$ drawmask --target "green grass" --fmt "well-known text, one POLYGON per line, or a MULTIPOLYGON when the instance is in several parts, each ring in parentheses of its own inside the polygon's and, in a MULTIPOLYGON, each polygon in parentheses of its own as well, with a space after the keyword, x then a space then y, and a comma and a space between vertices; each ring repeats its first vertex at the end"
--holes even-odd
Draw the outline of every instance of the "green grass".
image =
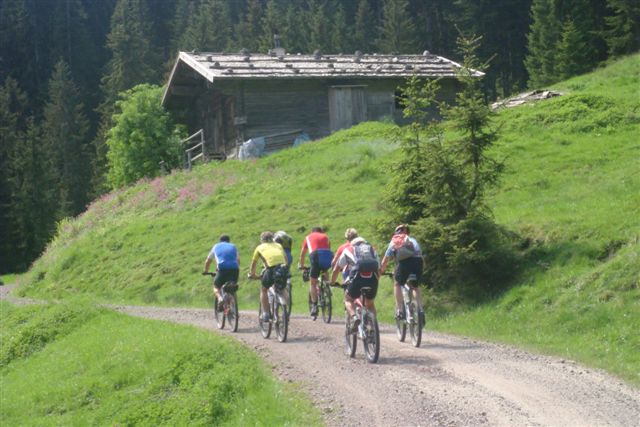
POLYGON ((15 283, 16 280, 18 276, 17 274, 7 274, 5 275, 0 275, 0 284, 8 285, 11 284, 15 283))
POLYGON ((260 358, 234 341, 199 329, 162 322, 144 320, 97 309, 81 304, 19 308, 1 302, 0 319, 3 325, 0 346, 2 361, 0 368, 0 424, 5 425, 244 425, 268 426, 273 425, 321 425, 320 416, 296 390, 276 382, 260 358))
POLYGON ((560 98, 501 112, 502 138, 494 154, 506 160, 507 172, 491 201, 496 220, 529 240, 522 273, 514 286, 500 298, 484 306, 433 322, 431 326, 441 330, 512 343, 582 361, 609 370, 640 385, 640 229, 640 55, 635 55, 596 72, 561 83, 555 88, 566 94, 560 98))
MULTIPOLYGON (((520 274, 502 295, 482 305, 463 306, 449 294, 431 294, 429 304, 430 328, 502 341, 572 358, 608 370, 638 384, 640 369, 640 311, 640 276, 638 255, 640 242, 640 54, 623 59, 593 73, 556 85, 565 96, 500 112, 496 122, 502 133, 493 153, 505 162, 506 174, 488 200, 498 223, 517 233, 523 240, 520 274)), ((61 224, 59 234, 25 279, 20 293, 33 297, 60 299, 82 293, 101 301, 166 305, 210 306, 211 300, 210 282, 199 275, 207 252, 221 233, 228 233, 239 247, 244 271, 262 230, 284 229, 294 236, 296 247, 314 224, 326 226, 335 247, 341 242, 344 229, 353 225, 366 237, 372 237, 373 222, 380 217, 379 204, 390 166, 399 156, 388 135, 394 126, 378 123, 365 123, 320 141, 252 162, 209 164, 114 192, 95 202, 86 213, 75 220, 61 224)), ((383 321, 391 321, 392 299, 389 279, 383 279, 377 303, 383 321)), ((240 294, 243 308, 256 308, 259 284, 242 280, 240 294)), ((294 311, 306 310, 306 289, 298 278, 294 284, 294 311)))

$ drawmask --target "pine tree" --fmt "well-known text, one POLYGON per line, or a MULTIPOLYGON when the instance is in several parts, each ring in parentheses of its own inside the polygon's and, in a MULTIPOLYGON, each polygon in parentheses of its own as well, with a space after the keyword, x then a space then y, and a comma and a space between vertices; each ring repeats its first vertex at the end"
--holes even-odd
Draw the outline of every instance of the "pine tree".
POLYGON ((26 95, 20 89, 16 80, 8 77, 0 88, 0 237, 0 274, 21 271, 24 267, 23 261, 15 248, 21 245, 23 237, 18 231, 18 219, 21 215, 13 201, 14 194, 12 176, 15 167, 13 163, 14 152, 19 149, 19 143, 22 139, 26 128, 27 102, 26 95))
POLYGON ((370 0, 359 0, 355 18, 354 39, 353 43, 356 50, 360 50, 364 53, 370 53, 374 51, 377 24, 370 4, 370 0))
POLYGON ((159 80, 161 72, 161 60, 150 40, 151 26, 146 0, 118 0, 111 22, 111 30, 107 38, 107 46, 111 53, 111 58, 107 66, 107 72, 102 80, 106 104, 112 106, 120 92, 143 82, 155 82, 159 80))
POLYGON ((448 55, 455 51, 457 32, 453 22, 455 15, 455 3, 450 0, 433 0, 426 2, 418 2, 415 6, 417 9, 415 14, 418 31, 418 35, 420 42, 419 51, 426 50, 441 55, 448 55))
POLYGON ((90 189, 88 185, 90 177, 87 137, 89 125, 85 115, 80 93, 73 80, 68 65, 61 59, 56 66, 52 75, 49 86, 49 99, 44 108, 43 135, 43 143, 53 162, 53 170, 56 180, 56 187, 60 209, 60 217, 75 216, 84 210, 89 200, 90 189))
POLYGON ((417 39, 415 23, 408 11, 408 0, 385 0, 383 8, 383 18, 382 25, 379 30, 378 48, 384 53, 416 53, 417 46, 417 39))
POLYGON ((310 43, 309 38, 308 20, 301 19, 302 13, 301 9, 292 4, 287 7, 281 36, 282 45, 288 52, 305 53, 312 53, 307 49, 310 43))
POLYGON ((556 57, 556 69, 557 79, 565 79, 589 71, 592 67, 591 60, 587 59, 593 54, 593 50, 584 37, 583 33, 579 32, 572 20, 568 20, 564 24, 557 50, 556 57))
POLYGON ((636 0, 606 0, 607 7, 613 14, 605 18, 606 22, 606 27, 603 35, 606 41, 609 55, 614 56, 628 54, 640 50, 640 3, 636 0))
POLYGON ((494 98, 498 95, 507 96, 525 86, 526 80, 526 71, 523 65, 526 39, 523 29, 528 27, 529 23, 528 9, 530 5, 530 0, 456 0, 455 4, 457 12, 453 20, 458 29, 464 33, 471 34, 477 34, 482 36, 482 46, 478 54, 483 60, 491 60, 492 67, 484 78, 485 92, 489 98, 494 98))
POLYGON ((331 34, 329 52, 342 53, 346 52, 353 53, 352 44, 350 40, 350 33, 348 29, 344 8, 341 4, 337 4, 333 19, 333 24, 331 28, 331 34))
POLYGON ((261 0, 249 0, 247 7, 247 10, 241 22, 236 25, 236 36, 235 45, 237 49, 245 48, 252 52, 258 51, 263 20, 263 16, 264 14, 261 0))
POLYGON ((231 26, 232 26, 227 3, 222 0, 203 0, 202 2, 191 17, 190 22, 181 40, 182 49, 189 50, 220 52, 227 50, 231 43, 231 26))
POLYGON ((560 24, 555 14, 553 4, 553 0, 534 0, 531 8, 532 18, 532 22, 528 36, 528 49, 529 53, 525 59, 525 63, 529 76, 528 86, 533 88, 540 87, 551 83, 557 80, 556 60, 555 55, 556 48, 560 38, 560 24))
POLYGON ((81 0, 59 0, 53 4, 50 16, 50 42, 49 57, 55 60, 62 58, 69 67, 79 85, 86 91, 96 82, 94 75, 99 66, 97 54, 98 50, 94 45, 87 26, 87 16, 81 0))
POLYGON ((283 28, 284 19, 283 18, 281 9, 277 0, 269 0, 266 6, 264 15, 262 19, 261 26, 262 34, 260 35, 258 48, 259 52, 264 53, 275 47, 274 42, 274 35, 276 34, 280 37, 284 36, 281 32, 283 28))
POLYGON ((105 179, 107 156, 106 135, 112 124, 112 115, 114 111, 114 105, 119 93, 143 82, 158 82, 161 72, 161 58, 156 52, 150 40, 151 28, 146 0, 118 0, 111 21, 111 30, 107 37, 107 47, 111 53, 111 58, 107 65, 107 71, 102 80, 103 102, 100 107, 101 121, 97 136, 94 141, 93 181, 94 194, 100 194, 108 189, 105 179))
POLYGON ((330 52, 330 30, 331 26, 328 17, 325 2, 320 0, 308 0, 309 10, 307 13, 307 19, 309 27, 309 42, 306 50, 311 53, 317 49, 324 53, 330 52))
POLYGON ((50 191, 55 185, 48 154, 42 143, 42 130, 29 118, 26 132, 21 137, 12 153, 10 162, 13 168, 11 172, 10 185, 12 189, 12 202, 17 214, 15 220, 15 232, 20 238, 16 243, 14 249, 22 262, 21 268, 24 268, 40 255, 55 231, 57 218, 57 203, 54 192, 50 191))

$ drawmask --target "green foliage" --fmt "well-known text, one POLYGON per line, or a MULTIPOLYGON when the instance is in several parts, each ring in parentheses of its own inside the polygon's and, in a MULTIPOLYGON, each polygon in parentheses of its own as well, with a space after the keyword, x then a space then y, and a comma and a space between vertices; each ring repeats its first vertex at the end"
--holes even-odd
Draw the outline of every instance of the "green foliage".
POLYGON ((18 228, 18 219, 21 213, 14 199, 17 189, 13 171, 16 166, 15 162, 15 155, 19 152, 26 126, 26 110, 27 100, 24 92, 19 89, 16 79, 7 78, 0 89, 0 233, 3 237, 0 241, 0 273, 23 270, 27 265, 23 254, 15 248, 22 246, 21 242, 25 237, 18 228))
POLYGON ((374 48, 375 43, 376 23, 375 18, 369 0, 358 0, 358 4, 355 18, 353 38, 356 49, 360 50, 364 53, 370 53, 374 48))
POLYGON ((319 414, 307 403, 271 378, 269 370, 256 355, 235 342, 203 330, 161 322, 137 319, 115 313, 67 306, 16 308, 3 304, 0 316, 3 325, 2 334, 34 339, 44 331, 58 330, 57 334, 47 336, 39 352, 14 360, 0 368, 0 404, 3 409, 0 420, 3 425, 109 425, 319 425, 319 414))
POLYGON ((160 174, 161 170, 160 162, 163 162, 166 168, 171 169, 178 166, 181 160, 181 149, 180 140, 184 133, 182 129, 175 126, 168 113, 165 112, 160 103, 162 88, 144 84, 125 92, 116 104, 118 112, 114 117, 115 126, 110 130, 107 142, 109 149, 108 155, 109 167, 108 178, 111 185, 115 188, 130 184, 144 177, 154 177, 160 174))
POLYGON ((184 33, 180 34, 180 41, 177 47, 181 50, 218 51, 216 52, 224 51, 230 45, 230 35, 232 28, 229 15, 228 3, 220 0, 204 0, 199 2, 194 12, 189 16, 189 24, 185 29, 184 33))
POLYGON ((385 53, 412 53, 415 51, 416 39, 416 27, 412 17, 408 11, 409 4, 408 0, 384 0, 382 12, 383 13, 382 24, 379 30, 379 38, 377 42, 378 48, 385 53))
POLYGON ((483 101, 476 72, 483 67, 475 55, 480 38, 463 39, 461 45, 465 60, 458 74, 462 87, 453 106, 441 105, 441 111, 448 120, 446 135, 439 123, 429 121, 429 107, 434 101, 438 84, 434 81, 423 83, 413 77, 401 91, 405 115, 414 121, 404 132, 401 144, 402 159, 393 169, 393 175, 387 186, 384 205, 389 218, 378 226, 383 235, 393 223, 412 223, 413 233, 424 246, 425 278, 431 284, 442 289, 467 287, 478 288, 488 293, 501 288, 505 280, 513 271, 513 256, 507 234, 490 220, 490 211, 484 204, 486 190, 495 184, 503 166, 486 153, 498 137, 496 131, 491 128, 492 113, 483 101))
POLYGON ((606 25, 604 32, 604 36, 611 56, 616 56, 628 54, 638 51, 640 48, 640 5, 634 0, 606 0, 607 6, 613 13, 613 15, 605 17, 606 25))
POLYGON ((65 62, 61 60, 56 66, 50 80, 49 89, 49 100, 44 108, 43 137, 43 142, 53 162, 53 169, 57 186, 50 190, 57 194, 60 213, 57 217, 74 216, 82 212, 86 207, 89 201, 91 172, 89 168, 90 156, 87 138, 89 124, 85 114, 79 91, 72 78, 69 68, 65 62))
POLYGON ((553 6, 553 0, 533 0, 531 11, 533 21, 530 28, 528 36, 528 49, 529 53, 525 60, 525 64, 529 75, 529 87, 541 87, 557 80, 555 57, 554 52, 560 36, 560 23, 557 18, 553 6))

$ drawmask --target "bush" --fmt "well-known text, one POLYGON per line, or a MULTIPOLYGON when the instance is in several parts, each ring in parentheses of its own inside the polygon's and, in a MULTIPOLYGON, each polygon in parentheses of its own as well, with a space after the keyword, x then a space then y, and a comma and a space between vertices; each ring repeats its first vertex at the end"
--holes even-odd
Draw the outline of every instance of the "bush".
POLYGON ((491 220, 481 215, 471 215, 465 219, 448 225, 443 224, 432 217, 422 218, 413 225, 413 234, 421 243, 425 265, 424 276, 425 280, 436 289, 445 290, 454 287, 475 298, 492 295, 500 291, 504 283, 516 273, 519 264, 514 245, 515 240, 511 234, 497 225, 491 220))
POLYGON ((159 175, 161 171, 161 161, 169 169, 179 166, 182 154, 180 140, 184 137, 185 133, 181 127, 175 125, 169 115, 161 105, 162 88, 147 84, 143 84, 121 94, 121 98, 115 105, 120 112, 114 116, 115 125, 109 132, 107 142, 109 149, 107 156, 109 165, 108 180, 112 187, 116 188, 133 183, 144 177, 154 177, 159 175))

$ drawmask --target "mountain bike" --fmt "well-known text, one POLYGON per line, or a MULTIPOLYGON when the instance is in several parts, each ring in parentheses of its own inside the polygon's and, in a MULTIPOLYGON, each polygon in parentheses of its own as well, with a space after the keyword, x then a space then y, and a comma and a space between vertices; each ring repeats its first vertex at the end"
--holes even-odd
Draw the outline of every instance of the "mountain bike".
MULTIPOLYGON (((362 342, 366 358, 369 363, 375 363, 378 361, 380 349, 380 342, 379 327, 376 314, 366 307, 366 300, 372 291, 372 287, 361 287, 361 296, 354 300, 356 317, 360 320, 358 327, 354 332, 351 317, 345 308, 345 332, 346 354, 351 358, 355 357, 358 337, 362 342)), ((342 288, 346 292, 349 283, 345 284, 335 284, 331 286, 342 288)))
MULTIPOLYGON (((222 301, 222 310, 219 310, 219 301, 216 295, 214 299, 214 314, 218 329, 223 329, 225 325, 225 318, 228 323, 232 332, 237 332, 239 315, 236 294, 238 288, 238 284, 234 282, 227 282, 220 288, 220 292, 222 301)), ((216 274, 209 272, 205 275, 209 275, 215 278, 216 274)))
MULTIPOLYGON (((285 342, 287 338, 289 317, 288 310, 288 296, 286 290, 288 285, 279 286, 272 284, 268 290, 269 309, 270 311, 269 321, 263 321, 263 311, 261 301, 259 304, 258 321, 262 336, 266 339, 270 337, 272 328, 274 328, 279 342, 285 342)), ((254 277, 248 276, 249 279, 257 280, 261 277, 254 277)))
MULTIPOLYGON (((322 314, 323 321, 330 324, 332 316, 332 291, 329 282, 325 281, 324 277, 328 270, 322 270, 319 278, 317 304, 318 309, 322 314)), ((309 310, 310 314, 312 313, 313 303, 309 294, 308 298, 309 310)), ((304 280, 304 274, 308 275, 310 268, 306 267, 302 267, 304 280)), ((313 320, 317 320, 317 315, 311 315, 313 320)))
POLYGON ((287 290, 288 299, 287 314, 290 316, 292 308, 292 299, 293 301, 292 292, 292 287, 291 274, 289 274, 287 280, 287 286, 286 284, 287 290))
MULTIPOLYGON (((403 309, 405 314, 404 319, 400 319, 396 318, 396 328, 397 336, 400 342, 404 342, 408 327, 412 343, 415 347, 419 347, 421 343, 422 331, 425 321, 423 312, 418 305, 417 301, 413 300, 413 291, 418 285, 416 274, 410 274, 405 282, 402 286, 402 290, 404 305, 403 309)), ((385 275, 393 278, 393 273, 385 273, 385 275)))

